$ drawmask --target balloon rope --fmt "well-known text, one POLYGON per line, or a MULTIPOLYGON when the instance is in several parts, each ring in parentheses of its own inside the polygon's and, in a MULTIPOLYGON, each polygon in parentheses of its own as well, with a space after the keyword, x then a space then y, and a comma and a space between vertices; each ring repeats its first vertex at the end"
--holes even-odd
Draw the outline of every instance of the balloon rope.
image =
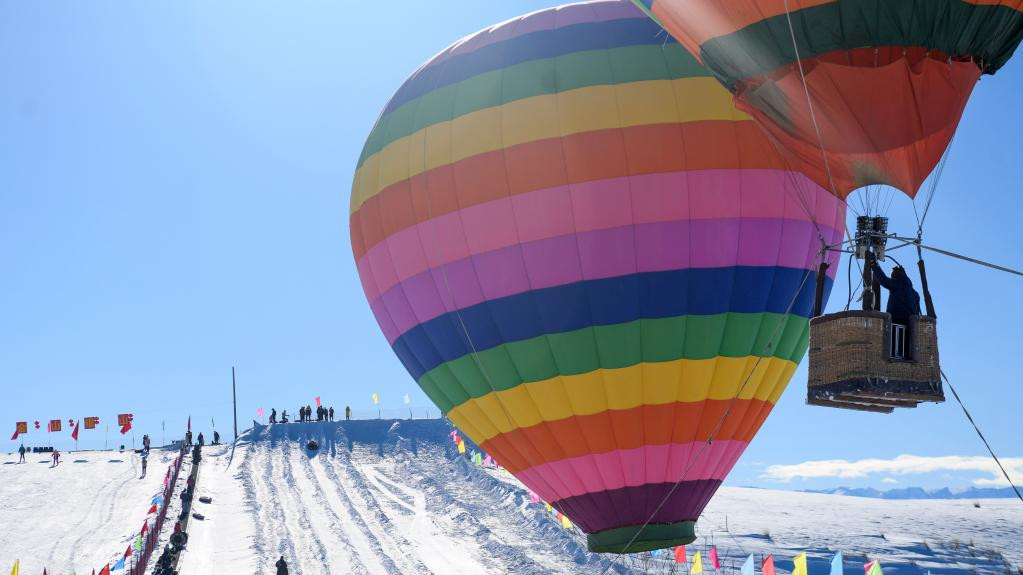
POLYGON ((823 143, 821 132, 819 127, 806 81, 805 73, 803 68, 799 51, 795 36, 789 8, 788 0, 784 0, 785 11, 795 56, 810 115, 815 131, 830 185, 835 196, 839 197, 833 178, 825 149, 823 143))
MULTIPOLYGON (((763 352, 758 355, 753 367, 741 385, 731 399, 727 407, 708 436, 706 440, 668 492, 643 524, 623 547, 615 559, 602 571, 602 575, 606 575, 652 521, 671 497, 690 472, 713 441, 730 415, 735 404, 739 397, 751 380, 757 369, 764 358, 764 353, 770 352, 774 346, 775 340, 784 330, 788 323, 783 319, 778 325, 764 347, 763 352)), ((805 271, 803 279, 793 296, 783 316, 788 316, 792 311, 811 273, 815 271, 819 260, 825 257, 826 249, 822 249, 814 260, 812 266, 805 271)))
POLYGON ((941 377, 952 392, 954 397, 961 407, 963 412, 971 424, 1005 477, 1011 487, 1022 503, 1023 501, 1023 495, 1013 482, 1008 473, 994 452, 983 434, 977 425, 943 370, 941 370, 941 377))

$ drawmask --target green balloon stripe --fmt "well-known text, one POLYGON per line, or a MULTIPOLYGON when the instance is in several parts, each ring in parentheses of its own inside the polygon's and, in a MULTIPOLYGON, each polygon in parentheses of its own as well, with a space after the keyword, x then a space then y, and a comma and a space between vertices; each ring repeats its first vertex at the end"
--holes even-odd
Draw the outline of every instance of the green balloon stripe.
POLYGON ((774 357, 798 363, 806 352, 808 340, 808 320, 803 316, 766 313, 727 313, 707 316, 688 315, 668 318, 646 319, 620 324, 590 327, 575 331, 547 335, 503 345, 445 363, 423 375, 418 383, 429 398, 445 413, 470 399, 482 397, 492 392, 510 389, 524 383, 546 380, 561 375, 578 375, 601 369, 623 368, 646 362, 662 362, 682 360, 705 360, 720 357, 774 357), (780 334, 771 350, 766 346, 780 328, 780 334), (487 374, 480 370, 477 360, 487 374))
POLYGON ((392 142, 430 126, 474 112, 531 97, 556 93, 592 86, 634 82, 711 76, 685 49, 675 43, 664 43, 663 38, 657 44, 578 52, 552 58, 534 60, 478 75, 458 83, 445 86, 406 103, 379 119, 370 134, 357 166, 392 142))

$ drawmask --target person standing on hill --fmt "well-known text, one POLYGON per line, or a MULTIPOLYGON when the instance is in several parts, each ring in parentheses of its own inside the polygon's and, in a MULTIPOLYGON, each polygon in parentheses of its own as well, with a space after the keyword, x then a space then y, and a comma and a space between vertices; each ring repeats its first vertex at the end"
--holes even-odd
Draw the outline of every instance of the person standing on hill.
POLYGON ((220 436, 219 432, 215 431, 214 430, 214 434, 213 445, 219 445, 220 443, 220 436))
POLYGON ((351 418, 351 411, 350 406, 346 406, 345 413, 346 420, 350 420, 351 418))
POLYGON ((330 407, 328 411, 329 419, 329 421, 334 421, 334 411, 333 407, 330 407))
POLYGON ((146 476, 148 457, 144 454, 141 459, 142 476, 146 476))
POLYGON ((53 462, 52 466, 55 467, 59 465, 60 452, 58 450, 54 450, 52 454, 52 458, 53 462))
POLYGON ((288 571, 287 564, 282 555, 275 565, 277 570, 276 573, 278 575, 288 575, 288 571))
POLYGON ((312 410, 311 406, 307 405, 306 408, 306 413, 307 421, 311 421, 311 418, 312 410))
POLYGON ((300 407, 299 414, 300 418, 299 420, 300 422, 304 422, 306 414, 305 413, 305 408, 301 406, 300 407))
POLYGON ((271 408, 271 413, 269 419, 269 424, 275 424, 277 423, 276 418, 276 412, 275 408, 271 408))
POLYGON ((25 455, 26 449, 22 443, 19 448, 19 463, 25 463, 25 455))
POLYGON ((198 436, 198 445, 200 446, 204 446, 204 437, 201 431, 198 436))

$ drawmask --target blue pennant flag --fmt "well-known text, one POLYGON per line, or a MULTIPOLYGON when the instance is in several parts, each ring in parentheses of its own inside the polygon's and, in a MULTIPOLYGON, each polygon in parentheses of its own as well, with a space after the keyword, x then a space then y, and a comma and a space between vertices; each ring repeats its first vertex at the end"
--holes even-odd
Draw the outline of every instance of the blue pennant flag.
POLYGON ((831 568, 830 575, 843 575, 843 556, 841 551, 837 551, 831 562, 831 568))
POLYGON ((123 557, 110 569, 113 570, 124 569, 125 567, 125 558, 123 557))
POLYGON ((754 557, 751 553, 741 568, 741 575, 754 575, 754 557))

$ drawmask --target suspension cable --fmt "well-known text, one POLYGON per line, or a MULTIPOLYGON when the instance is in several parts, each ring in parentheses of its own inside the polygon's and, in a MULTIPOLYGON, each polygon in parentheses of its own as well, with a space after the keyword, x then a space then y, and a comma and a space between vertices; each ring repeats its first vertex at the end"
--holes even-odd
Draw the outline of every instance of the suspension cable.
POLYGON ((996 455, 988 442, 971 415, 963 403, 960 397, 942 369, 941 369, 941 376, 946 385, 948 386, 963 412, 971 424, 1010 485, 1018 498, 1023 502, 1023 495, 1013 482, 1004 466, 996 455))
POLYGON ((1021 271, 981 260, 923 244, 918 240, 896 236, 888 236, 894 239, 907 242, 916 245, 919 249, 923 249, 979 265, 1000 271, 1020 276, 1023 276, 1023 271, 1021 271))

